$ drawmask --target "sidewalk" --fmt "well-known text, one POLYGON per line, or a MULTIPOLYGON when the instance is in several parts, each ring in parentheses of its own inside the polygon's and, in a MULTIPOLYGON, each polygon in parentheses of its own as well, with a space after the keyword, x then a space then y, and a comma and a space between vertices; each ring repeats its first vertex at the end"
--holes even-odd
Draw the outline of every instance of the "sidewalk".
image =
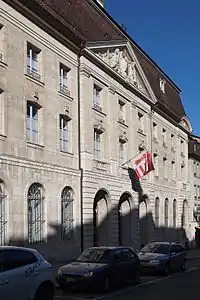
POLYGON ((200 259, 200 248, 193 248, 195 249, 190 249, 187 253, 187 259, 189 260, 196 259, 200 259))

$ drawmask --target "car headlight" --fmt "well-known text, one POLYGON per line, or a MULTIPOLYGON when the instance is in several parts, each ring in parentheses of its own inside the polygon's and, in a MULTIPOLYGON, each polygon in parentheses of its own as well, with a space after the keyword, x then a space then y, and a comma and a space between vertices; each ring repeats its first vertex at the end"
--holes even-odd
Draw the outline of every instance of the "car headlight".
POLYGON ((87 272, 82 275, 85 277, 92 277, 93 276, 93 272, 87 272))
POLYGON ((151 262, 149 263, 154 264, 160 264, 160 261, 156 259, 154 259, 149 261, 151 262))
POLYGON ((60 270, 58 270, 57 273, 58 276, 62 276, 62 271, 60 270))

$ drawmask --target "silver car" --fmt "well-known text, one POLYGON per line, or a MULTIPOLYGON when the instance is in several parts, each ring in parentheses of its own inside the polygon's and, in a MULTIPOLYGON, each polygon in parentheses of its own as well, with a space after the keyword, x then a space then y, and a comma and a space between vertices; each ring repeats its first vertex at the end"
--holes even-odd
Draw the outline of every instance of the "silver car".
POLYGON ((186 257, 187 253, 183 246, 178 243, 162 242, 155 242, 148 244, 142 248, 138 254, 138 256, 140 260, 143 272, 144 271, 152 272, 154 271, 161 272, 166 275, 167 274, 168 274, 170 270, 178 270, 176 269, 184 270, 186 266, 186 257))

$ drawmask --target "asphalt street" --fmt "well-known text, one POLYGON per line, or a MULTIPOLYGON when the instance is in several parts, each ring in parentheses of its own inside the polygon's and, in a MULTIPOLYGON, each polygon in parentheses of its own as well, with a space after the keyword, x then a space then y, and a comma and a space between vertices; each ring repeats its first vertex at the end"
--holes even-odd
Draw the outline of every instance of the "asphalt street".
POLYGON ((83 294, 77 293, 65 294, 61 291, 57 289, 55 300, 132 300, 133 298, 139 300, 175 300, 179 299, 183 300, 187 300, 192 297, 198 297, 199 293, 200 279, 200 259, 197 260, 188 261, 187 269, 185 272, 181 272, 173 273, 166 277, 154 276, 142 276, 140 285, 128 286, 121 289, 116 290, 106 294, 89 294, 91 293, 83 294))

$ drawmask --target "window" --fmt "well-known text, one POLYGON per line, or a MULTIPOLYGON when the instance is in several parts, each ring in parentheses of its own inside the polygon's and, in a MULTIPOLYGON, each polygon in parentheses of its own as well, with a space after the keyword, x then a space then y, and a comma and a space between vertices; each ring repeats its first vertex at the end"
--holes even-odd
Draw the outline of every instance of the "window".
POLYGON ((100 133, 95 130, 94 131, 94 156, 96 159, 100 159, 101 157, 101 137, 100 133))
POLYGON ((181 175, 183 181, 185 177, 185 163, 183 160, 181 163, 181 175))
POLYGON ((0 134, 5 135, 5 95, 4 91, 0 89, 0 134))
POLYGON ((44 200, 43 189, 42 185, 38 183, 33 183, 35 184, 32 184, 28 191, 27 199, 28 203, 28 237, 29 243, 39 243, 43 241, 44 236, 44 232, 43 228, 44 224, 44 200))
POLYGON ((4 245, 6 244, 7 234, 7 221, 6 204, 6 198, 7 196, 5 190, 5 185, 3 181, 0 181, 0 245, 4 245))
POLYGON ((169 224, 168 225, 168 221, 169 215, 168 217, 169 211, 169 202, 167 198, 165 199, 164 208, 164 212, 165 226, 167 228, 169 224))
POLYGON ((3 60, 3 56, 4 52, 3 54, 4 50, 4 26, 0 24, 0 62, 4 61, 3 60))
POLYGON ((184 142, 181 138, 180 144, 181 142, 181 155, 184 155, 184 142))
POLYGON ((200 172, 198 171, 200 171, 199 168, 199 164, 197 162, 197 177, 199 177, 200 176, 200 172))
POLYGON ((162 93, 165 93, 165 87, 166 81, 164 79, 160 79, 160 91, 161 89, 162 93))
POLYGON ((73 234, 73 194, 73 190, 69 187, 67 187, 63 189, 61 196, 61 238, 62 240, 67 239, 71 239, 71 238, 73 234))
POLYGON ((182 220, 182 226, 185 227, 187 226, 188 218, 188 207, 187 200, 184 200, 183 205, 182 220))
POLYGON ((100 98, 101 93, 102 89, 95 84, 94 83, 93 92, 93 104, 94 108, 100 111, 102 111, 101 103, 100 98))
POLYGON ((163 127, 162 133, 163 145, 164 146, 166 147, 167 143, 167 136, 166 131, 163 127))
POLYGON ((177 178, 176 177, 176 168, 175 161, 172 161, 171 164, 172 178, 173 179, 177 178))
POLYGON ((142 113, 138 112, 138 132, 143 133, 144 133, 144 115, 142 113))
POLYGON ((35 78, 39 80, 40 80, 39 69, 39 57, 41 50, 40 50, 36 47, 33 45, 29 43, 27 43, 27 74, 30 75, 35 78))
POLYGON ((159 213, 160 199, 157 197, 156 196, 155 203, 155 226, 158 227, 159 225, 159 213))
POLYGON ((27 102, 27 139, 32 142, 34 143, 38 143, 38 113, 39 109, 37 105, 31 102, 27 102))
POLYGON ((125 103, 123 101, 119 100, 119 121, 124 124, 125 124, 125 103))
POLYGON ((18 268, 35 263, 36 261, 37 263, 37 259, 34 254, 29 251, 24 250, 12 249, 5 249, 0 252, 0 263, 2 272, 18 268))
POLYGON ((60 150, 64 152, 69 152, 69 120, 62 116, 60 116, 60 150))
POLYGON ((173 228, 176 228, 176 224, 177 212, 177 202, 174 198, 173 203, 173 228))
POLYGON ((157 136, 158 138, 157 133, 157 124, 153 122, 153 139, 156 140, 157 140, 157 136))
POLYGON ((158 170, 158 156, 155 152, 153 155, 154 170, 155 177, 156 175, 157 177, 159 173, 158 170))
POLYGON ((124 162, 125 156, 124 158, 125 154, 124 152, 125 148, 124 150, 125 144, 120 141, 119 142, 119 162, 121 166, 124 162))
POLYGON ((198 175, 197 174, 197 166, 195 161, 193 165, 194 176, 198 175))
POLYGON ((174 134, 171 134, 171 150, 175 152, 174 138, 174 134))
POLYGON ((167 159, 165 156, 163 159, 163 177, 167 178, 167 159))
POLYGON ((65 66, 66 65, 60 64, 60 92, 66 95, 69 95, 69 93, 67 81, 68 74, 70 69, 65 66))
POLYGON ((198 186, 194 185, 194 198, 197 199, 197 187, 198 186))

